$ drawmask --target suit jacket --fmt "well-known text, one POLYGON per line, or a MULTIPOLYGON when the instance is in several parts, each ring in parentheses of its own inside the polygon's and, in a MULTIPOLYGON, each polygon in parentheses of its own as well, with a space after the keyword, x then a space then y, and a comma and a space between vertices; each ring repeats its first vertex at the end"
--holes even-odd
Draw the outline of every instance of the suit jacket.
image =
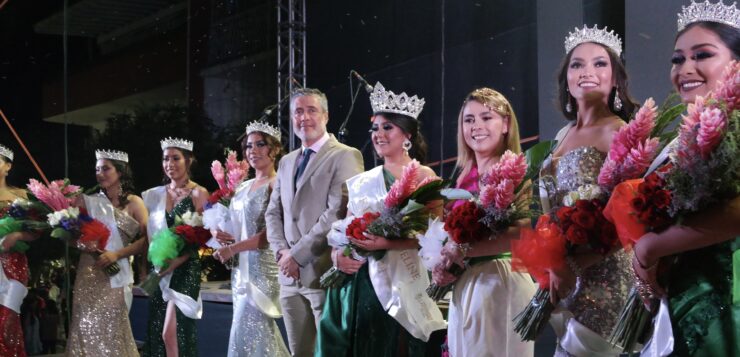
MULTIPOLYGON (((330 251, 326 237, 332 223, 345 217, 348 197, 345 181, 363 171, 363 162, 361 153, 357 149, 341 144, 332 136, 312 158, 294 189, 294 178, 301 149, 296 150, 284 156, 279 163, 276 182, 265 215, 267 236, 271 249, 276 253, 287 248, 300 267, 300 282, 303 286, 311 288, 320 288, 319 279, 322 274, 331 267, 330 251)), ((283 286, 292 284, 293 280, 279 272, 278 280, 283 286)))

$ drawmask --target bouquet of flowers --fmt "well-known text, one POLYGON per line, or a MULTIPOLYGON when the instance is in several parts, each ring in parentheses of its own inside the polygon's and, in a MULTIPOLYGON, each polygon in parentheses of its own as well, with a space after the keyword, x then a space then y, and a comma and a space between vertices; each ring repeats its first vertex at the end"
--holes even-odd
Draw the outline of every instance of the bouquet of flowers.
MULTIPOLYGON (((99 256, 105 247, 110 234, 109 229, 101 222, 91 217, 84 208, 80 209, 71 205, 82 191, 79 186, 71 185, 68 180, 57 180, 45 185, 32 178, 27 186, 31 193, 29 200, 36 204, 26 204, 27 209, 35 208, 42 212, 46 213, 46 225, 36 224, 38 229, 49 229, 51 237, 63 240, 79 249, 99 256)), ((116 274, 120 271, 120 267, 116 262, 103 269, 105 273, 111 276, 116 274)), ((24 208, 24 204, 20 203, 14 208, 20 213, 24 208)))
MULTIPOLYGON (((226 155, 226 162, 222 165, 219 161, 213 160, 211 168, 211 172, 219 187, 209 198, 207 206, 203 213, 203 226, 207 229, 213 231, 218 230, 231 232, 231 221, 228 206, 238 187, 248 176, 249 165, 246 160, 237 161, 237 153, 231 150, 227 150, 226 155)), ((222 246, 215 238, 211 238, 206 244, 210 248, 217 249, 222 246)), ((233 267, 236 261, 232 258, 226 263, 227 267, 233 267)))
MULTIPOLYGON (((343 220, 334 223, 328 237, 329 243, 334 247, 344 247, 344 256, 353 256, 360 261, 370 254, 376 259, 382 259, 385 251, 365 252, 359 250, 350 243, 348 237, 361 240, 366 239, 365 232, 391 240, 404 239, 415 239, 417 234, 426 230, 430 215, 429 211, 425 205, 434 200, 450 199, 460 193, 459 190, 443 189, 448 184, 437 177, 429 177, 417 183, 418 173, 420 165, 418 161, 412 160, 404 169, 402 175, 392 185, 384 201, 382 212, 366 212, 360 217, 349 216, 343 220)), ((346 275, 334 267, 320 277, 321 285, 327 287, 341 285, 346 275)))
MULTIPOLYGON (((10 233, 26 231, 27 232, 48 230, 49 226, 45 219, 47 209, 38 203, 24 199, 18 198, 11 205, 0 210, 0 237, 4 237, 10 233)), ((16 252, 25 253, 29 248, 29 244, 18 239, 10 250, 12 252, 16 252)))
MULTIPOLYGON (((606 217, 616 225, 619 237, 624 247, 629 249, 647 232, 659 232, 682 219, 685 215, 726 199, 736 197, 740 192, 740 164, 738 149, 740 115, 737 107, 740 100, 740 63, 734 62, 728 66, 716 90, 705 98, 697 97, 696 101, 688 106, 687 114, 683 116, 676 143, 669 151, 670 162, 642 179, 627 180, 617 185, 605 211, 606 217)), ((636 339, 646 334, 650 326, 650 313, 643 306, 640 296, 650 298, 651 294, 647 286, 638 279, 622 312, 612 342, 622 344, 625 348, 632 347, 636 339)))
POLYGON ((528 306, 516 318, 515 330, 521 334, 524 340, 534 340, 543 327, 554 307, 550 302, 548 269, 561 269, 566 264, 571 265, 570 258, 576 251, 591 251, 604 255, 619 246, 616 226, 604 216, 604 211, 609 193, 613 191, 619 182, 641 176, 647 169, 658 152, 661 140, 656 134, 656 129, 662 131, 668 118, 675 110, 658 115, 653 99, 648 99, 629 124, 622 127, 613 138, 608 155, 600 170, 598 185, 585 184, 565 195, 560 207, 556 207, 548 214, 541 216, 534 230, 524 229, 520 240, 511 244, 514 257, 513 268, 527 270, 539 282, 539 290, 528 306), (559 244, 564 245, 558 249, 553 248, 559 244))
MULTIPOLYGON (((481 183, 479 199, 466 201, 452 209, 445 219, 443 228, 447 235, 427 230, 427 234, 444 238, 446 244, 447 236, 456 244, 464 249, 477 241, 484 239, 495 239, 500 234, 504 232, 518 220, 529 217, 529 212, 526 208, 528 185, 522 185, 527 171, 527 163, 523 154, 516 154, 507 150, 502 156, 499 162, 493 165, 488 173, 483 175, 481 183)), ((437 302, 451 289, 451 285, 439 286, 433 283, 426 289, 429 296, 437 302)), ((461 274, 465 268, 454 263, 450 272, 457 275, 461 274)), ((433 229, 439 229, 441 225, 433 225, 433 229)), ((429 242, 425 238, 423 243, 429 242)), ((420 252, 421 256, 427 252, 420 252)))

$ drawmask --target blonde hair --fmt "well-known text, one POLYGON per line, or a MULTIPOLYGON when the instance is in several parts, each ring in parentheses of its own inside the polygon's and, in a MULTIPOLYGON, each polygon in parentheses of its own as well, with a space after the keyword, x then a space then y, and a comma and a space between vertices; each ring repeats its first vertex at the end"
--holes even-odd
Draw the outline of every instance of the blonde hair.
POLYGON ((458 122, 457 143, 458 149, 456 166, 461 170, 457 181, 459 185, 461 180, 469 174, 475 164, 475 155, 473 151, 465 142, 463 130, 463 112, 468 102, 473 101, 479 102, 501 116, 508 121, 508 133, 504 134, 505 140, 505 147, 494 155, 501 155, 507 150, 517 153, 521 152, 520 138, 519 133, 518 122, 516 116, 510 103, 502 94, 490 88, 485 87, 476 89, 467 95, 460 110, 458 117, 458 122))

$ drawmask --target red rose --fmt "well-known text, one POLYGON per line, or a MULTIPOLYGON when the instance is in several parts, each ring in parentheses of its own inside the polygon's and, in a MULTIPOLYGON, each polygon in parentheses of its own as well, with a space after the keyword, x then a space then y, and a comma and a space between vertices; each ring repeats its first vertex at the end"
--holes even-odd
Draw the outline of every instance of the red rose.
POLYGON ((459 244, 472 243, 489 234, 488 230, 479 220, 485 213, 473 202, 468 201, 463 204, 456 207, 449 213, 445 221, 445 230, 449 233, 452 240, 459 244))
POLYGON ((650 225, 650 222, 652 222, 653 212, 650 208, 638 213, 638 218, 640 222, 645 224, 650 225))
POLYGON ((594 227, 596 220, 592 213, 585 212, 579 210, 572 214, 571 218, 573 222, 580 226, 582 228, 586 229, 590 229, 594 227))
POLYGON ((651 198, 656 207, 663 209, 667 207, 670 203, 671 199, 670 193, 666 190, 657 190, 651 198))
POLYGON ((575 210, 575 208, 566 206, 559 208, 556 212, 556 216, 558 220, 558 221, 563 222, 570 220, 570 217, 575 210))
POLYGON ((600 242, 605 246, 609 248, 602 253, 606 253, 611 248, 618 244, 618 237, 616 231, 616 227, 612 223, 608 222, 604 222, 601 226, 599 237, 600 242))
POLYGON ((590 200, 576 200, 575 205, 576 209, 581 210, 588 212, 591 212, 596 210, 597 206, 590 200))
POLYGON ((565 236, 567 240, 576 245, 583 245, 588 243, 588 237, 587 232, 583 229, 575 225, 571 225, 566 232, 565 236))
POLYGON ((633 198, 630 202, 631 207, 636 211, 638 212, 642 212, 646 207, 646 201, 644 197, 645 196, 640 195, 633 198))

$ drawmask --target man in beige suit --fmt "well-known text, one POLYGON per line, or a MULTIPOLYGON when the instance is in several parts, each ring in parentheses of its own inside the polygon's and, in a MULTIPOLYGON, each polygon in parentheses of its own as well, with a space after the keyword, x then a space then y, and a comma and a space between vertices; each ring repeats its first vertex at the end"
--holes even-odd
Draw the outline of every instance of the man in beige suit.
POLYGON ((320 287, 319 277, 331 267, 330 251, 326 236, 333 222, 344 217, 346 212, 347 196, 346 180, 363 171, 362 154, 356 149, 343 145, 325 131, 328 120, 328 108, 326 96, 318 90, 305 88, 292 94, 290 107, 294 132, 301 139, 302 147, 284 156, 279 163, 276 183, 265 215, 268 241, 278 260, 279 273, 278 278, 281 285, 280 301, 292 356, 313 356, 317 325, 321 315, 326 292, 320 287))

